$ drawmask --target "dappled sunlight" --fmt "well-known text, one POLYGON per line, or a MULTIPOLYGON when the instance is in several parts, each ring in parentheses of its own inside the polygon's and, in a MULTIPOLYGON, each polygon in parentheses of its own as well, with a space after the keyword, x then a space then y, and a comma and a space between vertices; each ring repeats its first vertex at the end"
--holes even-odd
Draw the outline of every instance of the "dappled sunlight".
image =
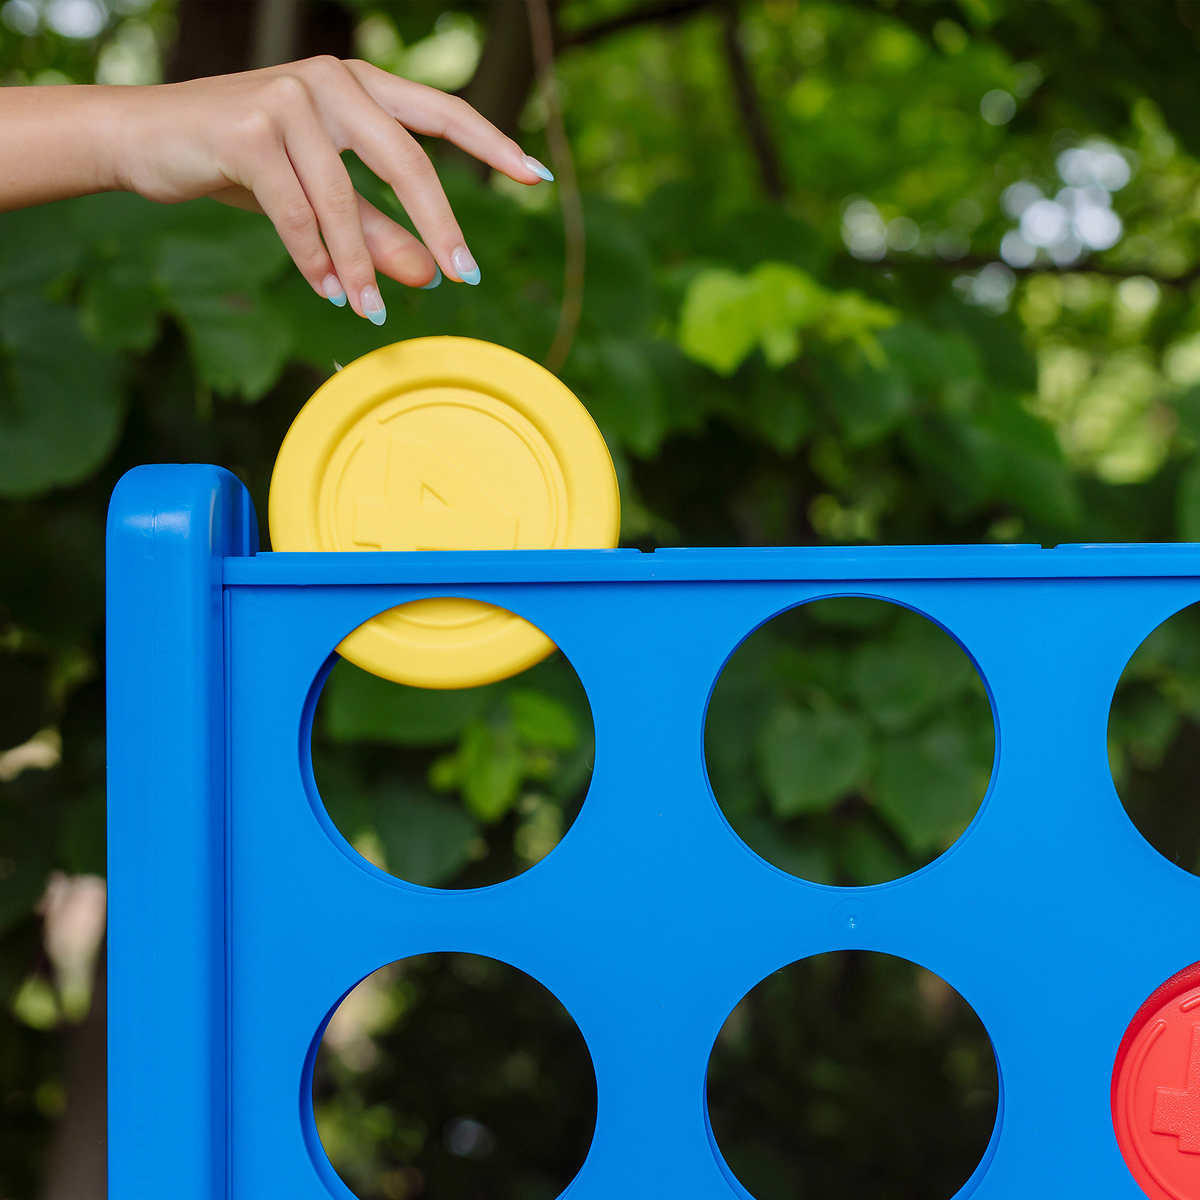
POLYGON ((458 90, 469 80, 479 60, 482 44, 479 22, 471 15, 447 10, 436 18, 431 30, 424 36, 408 42, 402 37, 394 21, 381 13, 372 13, 358 23, 355 33, 356 49, 362 57, 387 70, 443 90, 458 90))
POLYGON ((1000 247, 1001 256, 1010 267, 1028 268, 1041 258, 1065 267, 1079 260, 1086 252, 1112 249, 1122 237, 1123 223, 1112 207, 1112 195, 1129 184, 1133 171, 1125 154, 1104 142, 1091 142, 1062 151, 1056 161, 1058 173, 1065 185, 1051 196, 1044 193, 1037 183, 1025 180, 1009 185, 1001 199, 1006 214, 1018 223, 1004 235, 1000 247))
POLYGON ((1163 403, 1163 381, 1150 353, 1133 347, 1098 361, 1076 347, 1047 344, 1040 358, 1041 388, 1038 409, 1055 423, 1063 449, 1071 460, 1109 482, 1123 484, 1145 480, 1159 468, 1168 453, 1176 425, 1171 409, 1163 403))

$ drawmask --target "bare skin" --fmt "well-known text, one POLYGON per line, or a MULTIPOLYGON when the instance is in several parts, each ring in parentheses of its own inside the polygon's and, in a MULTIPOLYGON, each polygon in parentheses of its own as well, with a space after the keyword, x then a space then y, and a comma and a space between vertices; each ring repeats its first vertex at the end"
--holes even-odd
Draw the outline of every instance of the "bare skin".
POLYGON ((441 137, 516 181, 530 186, 553 178, 547 169, 461 99, 393 75, 364 62, 323 56, 277 67, 174 84, 145 87, 62 86, 0 88, 0 211, 99 191, 126 190, 165 204, 203 197, 265 213, 313 291, 380 324, 384 315, 376 271, 412 287, 435 286, 440 277, 476 285, 481 275, 432 165, 413 134, 441 137), (357 194, 339 154, 349 149, 393 189, 420 236, 415 236, 357 194))

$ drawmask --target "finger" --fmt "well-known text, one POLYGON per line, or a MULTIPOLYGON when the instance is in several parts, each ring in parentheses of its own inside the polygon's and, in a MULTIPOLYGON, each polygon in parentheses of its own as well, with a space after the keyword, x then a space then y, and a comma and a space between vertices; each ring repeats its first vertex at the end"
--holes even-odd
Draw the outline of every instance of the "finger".
POLYGON ((432 289, 441 282, 442 274, 430 251, 410 232, 360 196, 359 207, 363 230, 367 245, 376 267, 387 276, 410 287, 432 289))
POLYGON ((252 122, 243 142, 243 153, 230 175, 238 180, 238 186, 223 189, 213 197, 224 202, 263 213, 270 219, 289 254, 313 290, 340 307, 346 303, 346 296, 334 271, 332 261, 321 238, 316 216, 289 160, 277 124, 265 118, 252 122))
POLYGON ((317 217, 281 145, 280 161, 261 174, 254 191, 254 196, 265 215, 271 222, 289 254, 304 277, 318 294, 328 299, 338 308, 347 304, 347 295, 335 270, 332 259, 320 235, 317 217))
POLYGON ((271 86, 287 81, 294 83, 278 112, 284 135, 284 145, 300 184, 317 218, 319 229, 334 265, 334 271, 344 288, 354 311, 377 325, 383 324, 387 314, 378 289, 373 261, 367 247, 362 227, 358 195, 335 146, 319 117, 307 88, 301 80, 291 75, 276 77, 271 86))
POLYGON ((470 250, 433 166, 424 150, 401 126, 380 113, 383 126, 375 131, 379 144, 367 145, 367 138, 357 151, 366 165, 390 185, 424 242, 442 270, 451 278, 475 286, 481 281, 481 272, 470 250))
MULTIPOLYGON (((413 234, 360 196, 359 205, 365 240, 377 269, 404 285, 430 291, 441 283, 442 275, 431 254, 413 234)), ((211 194, 210 198, 233 207, 262 214, 263 210, 251 192, 241 186, 222 189, 211 194)), ((345 293, 335 276, 330 275, 330 279, 345 304, 345 293)), ((323 287, 319 294, 327 295, 323 287)))
POLYGON ((368 93, 347 73, 352 87, 339 86, 323 89, 320 101, 328 126, 338 131, 345 147, 353 150, 370 170, 390 185, 441 269, 451 278, 473 285, 480 283, 480 271, 468 247, 431 161, 412 135, 375 103, 368 93))
POLYGON ((506 135, 465 101, 434 88, 401 78, 365 62, 350 59, 345 65, 371 97, 385 112, 414 132, 447 140, 474 157, 518 182, 530 185, 554 181, 553 173, 535 158, 526 154, 517 142, 506 135))

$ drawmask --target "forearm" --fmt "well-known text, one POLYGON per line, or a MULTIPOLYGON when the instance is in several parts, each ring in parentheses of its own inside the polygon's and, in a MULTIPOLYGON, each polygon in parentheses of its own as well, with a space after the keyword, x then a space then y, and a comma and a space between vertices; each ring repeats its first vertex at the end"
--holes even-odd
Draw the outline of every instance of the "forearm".
POLYGON ((122 190, 167 205, 207 197, 264 212, 314 293, 380 324, 385 311, 376 278, 377 269, 412 287, 432 287, 443 277, 475 286, 482 276, 419 135, 441 137, 516 182, 529 186, 554 180, 551 172, 461 99, 392 74, 365 62, 321 55, 303 61, 216 77, 147 86, 0 87, 0 211, 101 191, 122 190), (416 235, 358 195, 341 155, 349 150, 389 186, 416 226, 416 235))
POLYGON ((0 211, 71 197, 123 187, 116 150, 119 128, 117 94, 124 90, 111 86, 63 86, 0 87, 0 211))

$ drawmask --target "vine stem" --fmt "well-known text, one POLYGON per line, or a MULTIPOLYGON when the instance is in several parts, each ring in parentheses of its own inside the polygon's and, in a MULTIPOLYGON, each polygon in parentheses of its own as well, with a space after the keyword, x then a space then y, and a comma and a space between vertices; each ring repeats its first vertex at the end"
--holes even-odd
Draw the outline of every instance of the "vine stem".
POLYGON ((548 0, 526 0, 532 46, 538 82, 546 99, 548 111, 547 137, 552 165, 558 182, 565 242, 563 289, 556 332, 543 364, 555 373, 562 367, 568 357, 578 329, 582 312, 586 262, 586 231, 581 194, 573 156, 565 128, 561 94, 558 84, 552 20, 548 0))

